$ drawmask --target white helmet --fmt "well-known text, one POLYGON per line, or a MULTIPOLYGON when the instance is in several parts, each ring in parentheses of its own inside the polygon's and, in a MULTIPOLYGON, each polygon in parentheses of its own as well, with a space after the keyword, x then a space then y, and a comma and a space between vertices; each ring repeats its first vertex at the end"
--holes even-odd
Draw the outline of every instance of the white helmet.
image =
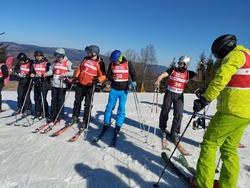
POLYGON ((55 50, 55 52, 56 54, 65 55, 65 50, 63 48, 59 48, 55 50))
POLYGON ((178 62, 182 62, 186 64, 187 66, 191 61, 191 57, 189 56, 182 56, 180 57, 178 62))

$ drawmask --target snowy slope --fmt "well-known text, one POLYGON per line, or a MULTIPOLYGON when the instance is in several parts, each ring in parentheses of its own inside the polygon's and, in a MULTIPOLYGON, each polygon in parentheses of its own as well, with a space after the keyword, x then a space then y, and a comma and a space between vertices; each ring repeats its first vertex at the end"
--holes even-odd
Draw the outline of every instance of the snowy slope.
MULTIPOLYGON (((13 117, 5 118, 1 118, 12 113, 15 108, 16 92, 3 91, 2 94, 5 101, 4 108, 9 108, 11 109, 0 114, 0 187, 7 188, 14 187, 23 188, 31 187, 76 188, 80 187, 97 188, 103 188, 144 187, 142 188, 152 187, 161 172, 164 165, 160 157, 161 149, 159 129, 154 142, 153 129, 152 127, 146 144, 146 133, 141 131, 139 124, 132 94, 129 94, 127 105, 127 116, 126 123, 123 127, 118 141, 116 149, 107 147, 111 140, 114 129, 110 128, 100 143, 100 147, 91 145, 92 138, 98 134, 102 125, 103 115, 108 97, 108 93, 99 93, 95 94, 92 118, 87 140, 80 139, 74 143, 70 143, 66 141, 77 131, 76 127, 68 129, 65 133, 58 137, 50 137, 51 133, 63 126, 65 122, 61 122, 60 126, 55 127, 48 135, 30 133, 36 128, 40 126, 43 122, 39 122, 29 127, 17 126, 5 126, 7 122, 13 120, 13 117), (155 143, 155 147, 151 146, 155 143)), ((202 140, 203 130, 193 130, 190 126, 183 140, 183 145, 192 152, 192 156, 187 158, 191 166, 195 167, 200 149, 199 144, 202 140)), ((152 114, 150 110, 153 94, 148 92, 147 94, 138 94, 145 124, 146 130, 149 126, 158 127, 158 115, 152 114)), ((249 148, 238 150, 241 158, 241 170, 239 178, 238 188, 243 188, 250 187, 247 183, 250 176, 250 169, 249 148)), ((162 187, 176 187, 180 188, 185 187, 174 173, 166 171, 161 182, 162 187)), ((192 112, 192 107, 194 95, 187 94, 185 97, 185 102, 183 122, 183 129, 189 120, 192 112)), ((72 92, 66 102, 66 115, 65 120, 69 120, 72 114, 72 110, 74 99, 74 93, 72 92)), ((250 130, 248 129, 241 143, 248 145, 250 130)), ((215 111, 215 103, 212 103, 208 111, 208 115, 212 115, 215 111)), ((162 103, 163 93, 160 97, 159 102, 162 103)), ((170 119, 173 117, 171 111, 170 119)), ((48 96, 50 102, 50 92, 48 96)), ((25 123, 26 119, 21 122, 25 123)))

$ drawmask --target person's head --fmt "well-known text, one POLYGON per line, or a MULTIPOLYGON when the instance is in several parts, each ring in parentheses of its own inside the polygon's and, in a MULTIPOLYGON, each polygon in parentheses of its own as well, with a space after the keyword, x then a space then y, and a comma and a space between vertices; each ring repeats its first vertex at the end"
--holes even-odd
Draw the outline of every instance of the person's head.
POLYGON ((7 58, 6 49, 5 47, 0 47, 0 61, 1 63, 5 62, 7 58))
POLYGON ((122 62, 123 57, 121 51, 117 50, 115 50, 111 53, 110 57, 110 61, 116 64, 118 64, 122 62))
POLYGON ((54 55, 58 61, 62 61, 64 59, 65 55, 65 50, 63 48, 59 48, 55 50, 54 55))
POLYGON ((26 63, 28 59, 28 58, 26 54, 21 52, 21 54, 20 52, 17 56, 17 59, 19 63, 26 63))
POLYGON ((34 52, 34 56, 37 61, 42 61, 44 57, 44 55, 42 51, 41 50, 37 50, 34 52))
POLYGON ((189 56, 183 55, 185 56, 181 56, 179 59, 177 65, 178 63, 178 70, 180 70, 182 72, 186 70, 187 70, 188 65, 191 61, 191 57, 189 56))
POLYGON ((237 40, 236 36, 231 34, 226 34, 228 35, 223 35, 215 39, 211 47, 212 54, 217 58, 220 59, 222 59, 231 51, 237 46, 237 40))
POLYGON ((96 45, 89 45, 91 46, 86 46, 85 51, 86 52, 88 57, 95 60, 96 59, 98 58, 100 51, 99 47, 96 45))

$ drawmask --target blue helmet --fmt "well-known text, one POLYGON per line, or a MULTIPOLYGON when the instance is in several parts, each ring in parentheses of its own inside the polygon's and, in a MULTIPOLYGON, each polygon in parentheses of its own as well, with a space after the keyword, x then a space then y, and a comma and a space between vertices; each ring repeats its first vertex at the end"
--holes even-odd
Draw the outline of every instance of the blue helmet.
POLYGON ((122 60, 122 56, 121 51, 117 50, 116 50, 112 52, 110 56, 110 60, 113 62, 119 62, 117 61, 121 62, 122 60))

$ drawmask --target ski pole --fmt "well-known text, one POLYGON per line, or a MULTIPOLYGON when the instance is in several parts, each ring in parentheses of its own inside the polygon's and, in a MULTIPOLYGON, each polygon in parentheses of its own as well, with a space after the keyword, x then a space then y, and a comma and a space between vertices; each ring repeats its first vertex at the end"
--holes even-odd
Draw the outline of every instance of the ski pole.
POLYGON ((196 113, 194 111, 193 113, 183 132, 182 135, 181 135, 179 140, 175 146, 175 147, 168 160, 166 164, 165 165, 164 170, 163 168, 162 172, 159 177, 157 183, 153 184, 153 187, 159 187, 159 183, 165 171, 171 162, 171 159, 177 148, 181 140, 190 124, 192 120, 195 116, 196 113))
POLYGON ((145 131, 145 127, 143 123, 142 116, 139 104, 138 96, 137 96, 135 88, 133 88, 133 92, 135 104, 136 110, 137 112, 140 125, 140 129, 142 129, 143 133, 145 131))
POLYGON ((85 133, 84 137, 85 141, 87 138, 88 130, 90 122, 92 107, 93 101, 95 89, 96 83, 94 82, 92 89, 91 99, 89 112, 88 115, 87 124, 85 133))
MULTIPOLYGON (((159 94, 158 96, 159 92, 159 88, 157 86, 156 91, 156 103, 155 107, 156 111, 156 116, 158 113, 158 98, 159 94)), ((155 142, 156 128, 156 123, 154 126, 154 132, 153 141, 153 145, 152 146, 154 147, 155 142)))
POLYGON ((21 108, 21 114, 22 112, 24 107, 29 93, 31 88, 33 87, 31 87, 32 85, 33 79, 31 79, 29 84, 28 89, 25 96, 24 101, 21 108))
POLYGON ((43 85, 41 81, 41 77, 40 79, 40 83, 41 95, 42 104, 43 112, 43 116, 45 119, 45 108, 44 99, 44 95, 43 86, 41 85, 43 85))
MULTIPOLYGON (((157 99, 158 95, 156 94, 157 92, 157 87, 154 91, 153 97, 153 101, 151 107, 151 114, 153 114, 154 110, 154 106, 155 108, 155 112, 157 115, 157 109, 156 102, 158 102, 157 99)), ((146 142, 145 143, 149 142, 148 141, 149 134, 151 127, 152 126, 148 126, 147 135, 146 142)), ((155 126, 154 127, 155 129, 155 126)))
POLYGON ((219 173, 219 168, 218 170, 221 159, 221 155, 220 157, 217 164, 216 168, 215 173, 219 173))

